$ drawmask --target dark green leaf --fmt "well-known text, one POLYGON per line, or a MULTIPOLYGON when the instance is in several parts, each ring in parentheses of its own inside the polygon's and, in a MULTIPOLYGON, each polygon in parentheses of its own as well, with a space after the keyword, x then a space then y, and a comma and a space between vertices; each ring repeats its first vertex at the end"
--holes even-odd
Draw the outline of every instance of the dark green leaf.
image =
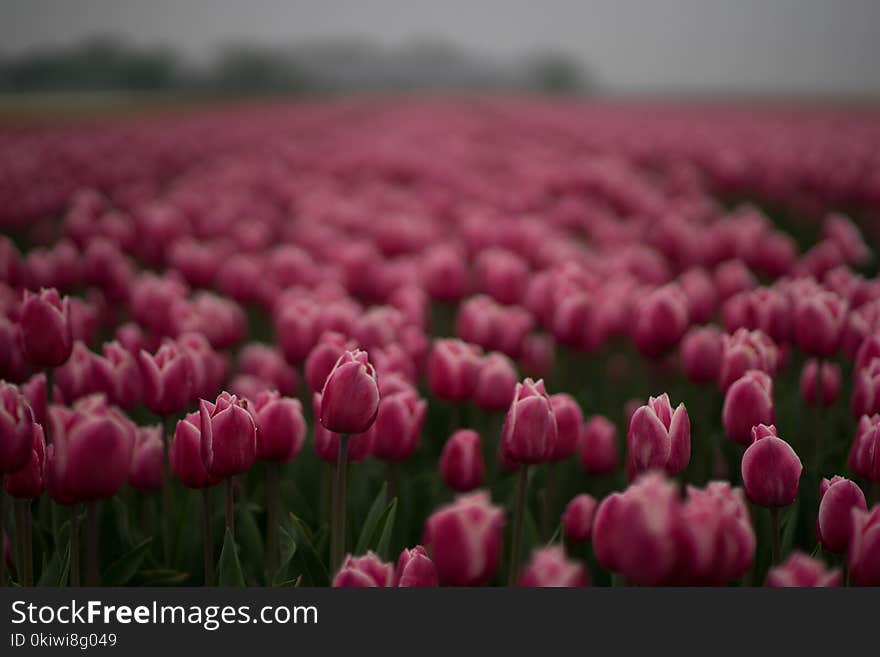
POLYGON ((288 529, 296 542, 297 548, 293 568, 295 570, 299 569, 299 573, 307 576, 311 585, 316 586, 327 586, 330 582, 330 576, 315 544, 315 540, 308 528, 295 514, 290 513, 288 529))
POLYGON ((245 586, 245 580, 239 559, 236 545, 231 533, 227 527, 225 534, 224 541, 220 557, 219 565, 218 582, 220 586, 239 587, 245 586))
POLYGON ((357 542, 354 553, 358 555, 363 554, 369 549, 371 545, 375 545, 377 538, 377 527, 382 516, 387 507, 386 498, 387 485, 383 483, 367 514, 357 542))
POLYGON ((397 505, 397 500, 395 497, 391 502, 383 515, 384 517, 381 523, 381 533, 375 549, 381 558, 386 559, 389 557, 388 553, 396 515, 397 505))
POLYGON ((141 565, 151 545, 153 538, 149 537, 111 564, 104 573, 102 578, 104 586, 122 586, 126 584, 134 577, 141 565))

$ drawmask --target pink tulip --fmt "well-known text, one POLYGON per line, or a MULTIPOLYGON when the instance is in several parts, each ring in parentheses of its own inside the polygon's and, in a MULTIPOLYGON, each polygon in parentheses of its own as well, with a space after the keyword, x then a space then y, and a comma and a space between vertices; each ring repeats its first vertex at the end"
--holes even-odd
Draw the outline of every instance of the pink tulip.
POLYGON ((425 255, 422 261, 422 276, 426 289, 432 298, 444 301, 457 301, 466 295, 469 288, 467 264, 462 254, 452 246, 440 245, 429 250, 425 255))
POLYGON ((566 558, 564 549, 560 546, 556 545, 535 550, 522 572, 518 584, 522 587, 578 587, 587 586, 589 582, 584 566, 566 558))
MULTIPOLYGON (((38 373, 33 376, 25 383, 21 387, 22 394, 25 396, 34 414, 34 420, 45 427, 48 420, 47 401, 47 392, 46 377, 45 373, 38 373)), ((53 403, 63 403, 64 399, 61 391, 56 384, 53 388, 53 403)))
POLYGON ((680 520, 680 505, 675 486, 658 473, 650 473, 642 476, 621 493, 612 493, 601 502, 594 517, 592 533, 596 557, 601 565, 626 577, 628 582, 641 585, 655 585, 672 582, 676 576, 679 558, 678 547, 680 520))
POLYGON ((766 580, 766 587, 839 587, 842 578, 839 569, 827 570, 824 563, 820 560, 811 557, 802 552, 796 551, 790 555, 784 563, 770 570, 766 580))
POLYGON ((164 455, 163 432, 161 425, 145 427, 139 427, 136 434, 132 459, 127 482, 134 488, 146 492, 158 491, 162 486, 164 477, 164 455))
POLYGON ((650 397, 647 405, 641 407, 632 415, 627 439, 628 451, 627 469, 631 479, 641 473, 654 468, 664 469, 668 474, 673 476, 684 470, 690 459, 690 421, 684 404, 679 404, 673 412, 668 396, 665 392, 661 397, 650 397))
POLYGON ((565 537, 569 542, 580 543, 590 540, 595 512, 597 507, 597 501, 589 494, 579 494, 568 503, 562 517, 562 523, 565 537))
POLYGON ((404 548, 399 557, 395 577, 396 587, 438 587, 438 579, 436 567, 422 546, 418 545, 410 549, 404 548))
POLYGON ((601 475, 609 474, 616 469, 619 459, 617 443, 617 430, 613 423, 601 415, 596 415, 580 428, 579 448, 581 463, 584 469, 590 474, 601 475))
POLYGON ((751 429, 753 443, 746 449, 742 459, 742 476, 747 495, 750 501, 760 506, 773 508, 787 506, 796 499, 799 486, 799 481, 803 468, 800 460, 791 446, 777 436, 775 426, 760 424, 751 429))
POLYGON ((719 264, 715 270, 714 275, 717 291, 722 300, 726 300, 736 294, 755 287, 756 285, 756 279, 744 262, 738 259, 733 259, 719 264))
POLYGON ((861 265, 870 260, 871 256, 871 251, 865 243, 857 227, 852 220, 842 214, 832 213, 825 218, 822 227, 822 236, 836 245, 848 263, 855 265, 861 265))
POLYGON ((581 427, 583 423, 583 415, 579 404, 572 396, 565 393, 559 393, 549 397, 557 428, 557 438, 550 459, 556 461, 568 458, 574 454, 577 449, 580 436, 581 427))
POLYGON ((800 380, 800 395, 808 406, 832 406, 836 401, 839 395, 841 387, 841 373, 840 368, 836 363, 830 362, 821 363, 821 381, 819 380, 820 364, 816 359, 810 359, 804 366, 800 380))
POLYGON ((13 497, 24 499, 31 499, 39 497, 44 489, 45 483, 45 459, 46 447, 43 427, 35 422, 33 426, 31 451, 27 462, 21 468, 5 474, 3 481, 6 492, 13 497))
POLYGON ((318 337, 317 330, 317 325, 319 310, 313 301, 303 299, 291 302, 283 302, 276 310, 274 321, 275 333, 279 347, 287 360, 292 363, 299 363, 306 357, 314 346, 318 337))
POLYGON ((328 376, 321 394, 320 421, 323 426, 330 431, 342 434, 357 434, 365 432, 374 423, 378 410, 380 397, 375 370, 368 360, 366 352, 357 350, 344 352, 328 376))
POLYGON ((476 387, 480 366, 481 351, 477 346, 468 344, 460 340, 444 339, 435 341, 427 362, 428 383, 431 390, 437 397, 450 401, 464 401, 471 398, 476 387))
POLYGON ((812 293, 795 300, 793 319, 795 342, 802 351, 821 357, 827 357, 833 355, 839 347, 848 308, 846 302, 835 293, 822 290, 817 290, 812 293))
POLYGON ((56 289, 43 289, 36 295, 26 290, 20 312, 20 321, 25 352, 32 363, 40 368, 57 367, 63 364, 70 356, 73 346, 73 339, 70 308, 70 302, 67 297, 61 298, 56 289))
POLYGON ((332 331, 324 333, 308 355, 304 364, 306 381, 312 392, 320 392, 323 388, 327 378, 341 355, 346 351, 354 350, 356 346, 354 342, 347 340, 343 334, 332 331))
POLYGON ((525 291, 529 273, 529 268, 527 263, 515 254, 503 249, 490 248, 481 252, 475 261, 476 277, 480 288, 502 303, 510 304, 519 302, 525 291))
POLYGON ((160 415, 168 415, 184 409, 191 398, 193 386, 193 367, 190 359, 182 348, 173 342, 169 341, 162 345, 154 356, 142 350, 138 355, 142 378, 144 403, 153 412, 160 415))
POLYGON ((839 476, 835 476, 831 479, 824 478, 820 485, 820 499, 817 522, 817 538, 825 550, 836 553, 843 553, 847 550, 852 534, 852 509, 867 510, 867 504, 863 492, 855 482, 839 476))
POLYGON ((369 552, 365 555, 360 557, 346 556, 339 571, 333 579, 332 586, 341 588, 360 587, 388 587, 393 586, 395 573, 394 567, 391 563, 383 562, 374 552, 369 552))
POLYGON ((408 458, 414 453, 418 446, 427 409, 427 401, 418 398, 414 392, 402 392, 382 397, 376 419, 370 430, 373 435, 371 440, 373 456, 388 461, 399 461, 408 458))
POLYGON ((694 323, 702 323, 710 320, 714 314, 718 300, 714 282, 707 272, 701 268, 692 268, 684 272, 677 280, 679 286, 687 299, 690 321, 694 323))
POLYGON ((238 360, 239 371, 244 374, 252 375, 266 382, 283 395, 291 395, 296 393, 298 385, 298 380, 296 372, 284 359, 280 352, 270 346, 258 343, 251 343, 244 347, 240 352, 238 360))
POLYGON ((863 415, 872 415, 880 412, 880 358, 874 358, 866 368, 857 369, 854 375, 853 390, 851 400, 851 412, 854 417, 859 417, 863 415))
POLYGON ((532 334, 525 338, 522 345, 521 364, 526 374, 536 379, 549 377, 553 373, 555 355, 553 340, 549 335, 539 334, 532 334))
POLYGON ((247 471, 252 465, 256 456, 256 427, 247 402, 223 391, 213 404, 204 400, 200 400, 200 423, 202 459, 207 470, 212 476, 225 479, 247 471))
POLYGON ((483 482, 485 469, 483 460, 480 437, 478 433, 469 429, 461 429, 452 434, 444 446, 439 463, 439 470, 444 481, 449 488, 459 492, 466 492, 481 486, 483 482))
MULTIPOLYGON (((322 460, 335 464, 338 457, 340 435, 325 428, 320 422, 315 422, 313 441, 315 451, 322 460)), ((373 435, 371 431, 365 433, 350 435, 346 452, 346 458, 349 463, 362 461, 370 452, 372 446, 371 442, 373 435)), ((313 413, 315 417, 320 417, 321 401, 321 393, 313 393, 313 413)))
POLYGON ((199 412, 194 412, 186 415, 182 420, 177 422, 173 440, 169 449, 169 458, 171 469, 184 486, 191 488, 204 488, 213 486, 220 482, 222 478, 209 473, 202 459, 201 452, 201 421, 199 412))
POLYGON ((67 505, 110 498, 125 484, 128 478, 135 437, 135 426, 116 409, 107 406, 102 397, 88 397, 83 399, 71 409, 58 406, 52 408, 50 414, 52 443, 48 446, 46 458, 46 487, 51 497, 58 503, 67 505))
POLYGON ((725 394, 732 384, 741 377, 749 370, 760 370, 772 376, 776 371, 779 363, 779 351, 770 338, 761 331, 749 331, 745 329, 739 329, 731 336, 722 336, 723 352, 719 377, 719 386, 725 394))
POLYGON ((454 502, 435 511, 426 521, 424 543, 428 545, 440 579, 443 584, 455 586, 480 586, 488 584, 496 573, 500 560, 504 512, 500 507, 493 506, 488 493, 480 491, 459 497, 454 502))
POLYGON ((252 412, 257 431, 257 455, 261 460, 287 462, 299 455, 305 441, 306 425, 303 415, 301 402, 297 399, 282 397, 278 391, 265 391, 257 395, 253 403, 252 412))
POLYGON ((719 377, 723 352, 722 333, 715 326, 706 326, 704 327, 693 327, 685 334, 680 346, 680 353, 682 369, 689 380, 695 383, 707 383, 716 381, 719 377))
POLYGON ((30 456, 33 443, 34 423, 34 414, 26 398, 15 385, 0 381, 0 473, 11 473, 18 470, 26 465, 30 456))
POLYGON ((848 562, 852 583, 861 586, 880 586, 880 503, 868 511, 855 509, 851 510, 852 518, 852 531, 848 553, 848 562))
POLYGON ((104 344, 102 348, 104 356, 94 355, 91 360, 92 374, 97 391, 103 392, 111 403, 125 409, 129 409, 140 401, 142 392, 141 372, 134 357, 115 340, 104 344))
POLYGON ((853 443, 849 454, 848 463, 849 469, 855 474, 872 482, 880 482, 880 415, 875 414, 871 416, 863 415, 859 421, 856 437, 853 443))
POLYGON ((480 364, 473 396, 474 402, 482 409, 488 411, 496 411, 508 409, 512 400, 518 379, 515 365, 506 355, 496 352, 492 352, 483 357, 480 364))
POLYGON ((553 455, 557 438, 557 426, 551 402, 547 394, 542 379, 536 382, 526 378, 523 383, 518 383, 515 390, 514 399, 507 413, 502 431, 502 447, 514 461, 523 464, 532 464, 544 462, 553 455))
POLYGON ((644 354, 650 356, 657 356, 675 345, 685 333, 689 320, 689 312, 687 299, 679 287, 673 283, 656 289, 639 302, 634 331, 634 339, 639 350, 644 354))
POLYGON ((73 401, 99 391, 96 378, 94 364, 95 356, 83 342, 76 340, 70 358, 56 370, 56 380, 63 393, 65 399, 73 401))
POLYGON ((775 420, 775 415, 772 394, 772 381, 766 373, 756 370, 750 370, 730 386, 725 397, 722 415, 723 426, 728 437, 741 445, 750 445, 752 441, 752 427, 761 424, 772 424, 775 420))

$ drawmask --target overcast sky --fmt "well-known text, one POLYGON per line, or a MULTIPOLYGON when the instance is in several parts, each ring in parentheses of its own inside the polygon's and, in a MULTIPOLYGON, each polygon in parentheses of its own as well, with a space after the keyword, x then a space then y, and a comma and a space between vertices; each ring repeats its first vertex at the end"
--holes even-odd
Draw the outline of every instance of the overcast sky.
POLYGON ((273 45, 342 37, 360 37, 392 48, 423 37, 439 38, 488 55, 509 56, 539 49, 556 49, 576 59, 606 88, 616 91, 758 92, 880 95, 880 0, 571 0, 188 0, 0 0, 0 53, 13 54, 38 46, 63 45, 95 33, 117 33, 144 45, 167 44, 203 61, 223 42, 247 40, 273 45))

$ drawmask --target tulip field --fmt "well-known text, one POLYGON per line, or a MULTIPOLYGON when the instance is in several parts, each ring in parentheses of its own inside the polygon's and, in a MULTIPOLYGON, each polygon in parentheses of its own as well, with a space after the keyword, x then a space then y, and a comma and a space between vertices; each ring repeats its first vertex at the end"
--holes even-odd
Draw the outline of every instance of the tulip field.
POLYGON ((0 472, 2 483, 0 586, 252 586, 417 587, 450 586, 880 586, 880 291, 876 247, 880 241, 880 112, 872 106, 595 101, 517 96, 413 96, 216 104, 88 119, 0 123, 0 472))

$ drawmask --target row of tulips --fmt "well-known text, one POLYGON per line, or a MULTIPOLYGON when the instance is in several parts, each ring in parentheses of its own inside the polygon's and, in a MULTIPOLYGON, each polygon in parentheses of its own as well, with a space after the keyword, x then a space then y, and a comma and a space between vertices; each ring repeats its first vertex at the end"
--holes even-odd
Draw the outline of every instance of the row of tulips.
POLYGON ((0 511, 8 568, 17 583, 326 583, 343 586, 666 584, 880 584, 880 290, 868 241, 877 235, 880 134, 873 123, 844 113, 675 109, 664 112, 500 99, 396 103, 349 101, 207 112, 197 121, 180 117, 0 134, 0 294, 0 354, 3 491, 16 502, 0 511))

